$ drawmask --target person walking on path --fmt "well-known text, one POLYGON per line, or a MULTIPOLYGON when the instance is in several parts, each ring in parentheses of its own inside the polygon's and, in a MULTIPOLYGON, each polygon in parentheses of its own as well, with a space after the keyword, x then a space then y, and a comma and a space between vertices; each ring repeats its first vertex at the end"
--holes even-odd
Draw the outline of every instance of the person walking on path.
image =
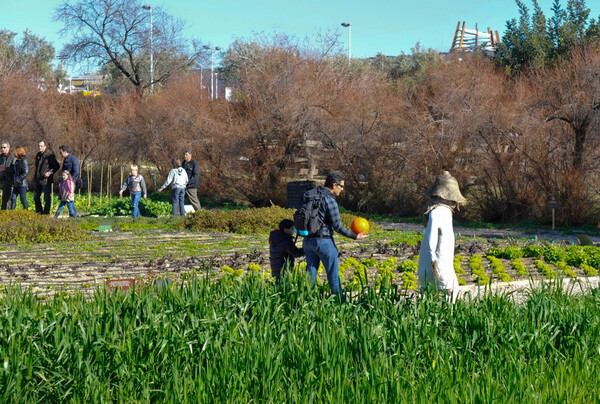
POLYGON ((190 150, 186 150, 184 153, 184 160, 182 166, 185 169, 188 176, 188 183, 186 187, 185 193, 188 199, 193 207, 195 211, 201 210, 201 205, 197 195, 197 190, 199 186, 199 177, 200 171, 198 163, 192 159, 192 154, 190 150))
POLYGON ((132 217, 135 218, 140 216, 139 204, 142 194, 145 200, 147 197, 147 190, 146 186, 145 181, 142 175, 138 174, 138 165, 130 165, 131 173, 126 179, 119 192, 121 198, 125 189, 129 189, 130 194, 131 198, 132 208, 132 217))
MULTIPOLYGON (((346 237, 357 240, 361 240, 369 236, 365 232, 356 234, 345 227, 342 223, 338 204, 335 197, 340 195, 345 186, 345 178, 343 174, 334 170, 327 175, 324 186, 320 186, 316 187, 316 191, 321 195, 321 202, 319 205, 319 221, 321 225, 320 236, 306 237, 303 241, 303 249, 306 255, 307 271, 311 277, 312 285, 316 282, 318 268, 322 261, 325 268, 330 289, 333 294, 342 295, 342 291, 339 273, 338 250, 334 241, 334 231, 346 237)), ((307 191, 303 197, 304 202, 309 197, 308 194, 312 191, 307 191)))
POLYGON ((184 200, 186 186, 188 182, 188 177, 185 169, 181 167, 182 164, 180 159, 173 158, 172 163, 173 167, 170 171, 166 180, 158 190, 159 193, 168 186, 171 185, 172 201, 172 215, 185 215, 184 200))
POLYGON ((20 196, 21 204, 26 211, 28 208, 27 196, 28 184, 27 178, 29 172, 27 156, 24 148, 20 146, 16 146, 13 152, 15 158, 13 180, 13 189, 10 202, 10 209, 12 210, 16 208, 17 196, 20 196))
POLYGON ((466 203, 466 199, 462 195, 457 181, 447 170, 437 176, 433 185, 425 192, 429 198, 424 214, 428 219, 420 250, 418 270, 421 293, 423 294, 429 285, 443 292, 448 300, 454 303, 458 295, 459 286, 457 277, 455 273, 453 264, 455 239, 452 221, 453 212, 466 203))
POLYGON ((60 153, 64 160, 62 164, 61 171, 68 171, 74 183, 77 185, 80 177, 80 163, 78 159, 71 153, 70 148, 66 145, 60 145, 59 148, 60 153))
POLYGON ((12 189, 14 181, 14 169, 15 157, 10 151, 10 144, 7 140, 0 143, 1 148, 0 157, 0 186, 2 191, 1 208, 2 210, 6 210, 12 195, 12 189))
POLYGON ((58 218, 64 207, 66 204, 68 209, 70 217, 78 217, 78 212, 77 212, 74 204, 75 188, 75 184, 68 170, 61 173, 61 180, 59 184, 59 192, 60 202, 57 210, 54 216, 56 218, 58 218))
POLYGON ((48 215, 50 211, 52 188, 54 180, 54 173, 59 170, 60 166, 56 158, 55 154, 48 149, 45 141, 42 140, 38 142, 38 153, 36 154, 34 180, 34 200, 36 212, 37 213, 48 215), (43 193, 43 206, 41 199, 43 193))

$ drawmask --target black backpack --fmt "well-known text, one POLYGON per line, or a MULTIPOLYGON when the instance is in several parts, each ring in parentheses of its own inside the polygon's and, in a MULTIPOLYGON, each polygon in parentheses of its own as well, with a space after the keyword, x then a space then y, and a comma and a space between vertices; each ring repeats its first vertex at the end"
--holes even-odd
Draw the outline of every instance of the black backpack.
POLYGON ((294 222, 298 235, 305 237, 320 237, 322 232, 323 223, 319 218, 319 210, 321 206, 324 195, 321 191, 320 187, 316 187, 304 193, 301 207, 293 214, 294 222))

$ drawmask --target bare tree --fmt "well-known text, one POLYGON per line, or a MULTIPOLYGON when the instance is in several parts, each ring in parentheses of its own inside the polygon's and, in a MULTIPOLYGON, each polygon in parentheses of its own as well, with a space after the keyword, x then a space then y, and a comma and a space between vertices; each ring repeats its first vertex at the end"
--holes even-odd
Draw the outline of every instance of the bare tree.
POLYGON ((143 8, 141 0, 65 0, 56 11, 55 20, 63 23, 62 34, 72 38, 61 51, 60 58, 74 62, 90 61, 110 70, 111 66, 137 88, 143 89, 157 83, 162 83, 175 72, 185 70, 194 64, 195 53, 189 51, 187 42, 182 38, 183 21, 175 20, 159 8, 152 8, 153 28, 150 34, 150 13, 143 8), (149 54, 151 45, 154 58, 154 71, 152 84, 150 80, 149 54))

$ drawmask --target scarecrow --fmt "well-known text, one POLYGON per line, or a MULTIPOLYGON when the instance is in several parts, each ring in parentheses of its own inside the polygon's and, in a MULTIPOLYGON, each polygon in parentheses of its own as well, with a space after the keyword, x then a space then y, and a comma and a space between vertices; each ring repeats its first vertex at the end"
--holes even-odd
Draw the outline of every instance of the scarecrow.
POLYGON ((429 198, 424 214, 427 219, 427 224, 420 251, 418 272, 422 295, 428 283, 444 293, 448 300, 454 303, 457 297, 459 288, 458 280, 453 268, 454 246, 455 241, 452 220, 453 212, 465 204, 466 200, 461 193, 456 179, 449 172, 445 171, 437 176, 433 185, 427 190, 426 194, 429 198))

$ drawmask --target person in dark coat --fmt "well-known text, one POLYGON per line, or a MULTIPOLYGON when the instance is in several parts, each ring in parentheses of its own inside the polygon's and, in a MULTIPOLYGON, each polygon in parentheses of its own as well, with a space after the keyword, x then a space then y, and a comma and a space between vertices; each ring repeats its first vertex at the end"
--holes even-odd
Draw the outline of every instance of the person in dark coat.
POLYGON ((59 148, 60 153, 64 159, 62 165, 61 171, 68 171, 70 174, 73 181, 77 186, 80 175, 80 163, 78 159, 72 154, 68 146, 62 144, 59 148))
POLYGON ((28 207, 27 197, 28 183, 27 179, 28 175, 28 162, 25 150, 22 146, 16 146, 13 153, 16 160, 14 166, 14 175, 13 190, 10 203, 10 209, 15 209, 16 207, 17 196, 19 196, 23 207, 26 211, 28 207))
POLYGON ((14 169, 15 157, 10 151, 10 143, 7 141, 1 141, 0 160, 0 186, 2 190, 1 209, 6 211, 12 194, 12 188, 14 180, 14 169))
POLYGON ((201 205, 197 195, 197 190, 199 186, 199 177, 200 171, 198 163, 192 159, 192 154, 190 150, 186 150, 184 153, 184 160, 182 166, 185 169, 188 176, 188 183, 186 187, 185 193, 188 199, 193 207, 195 211, 201 210, 201 205))
POLYGON ((60 165, 56 159, 55 154, 47 148, 46 142, 42 140, 38 142, 38 151, 35 162, 34 184, 34 198, 36 213, 39 213, 48 215, 50 211, 52 187, 54 178, 54 174, 60 167, 60 165), (44 202, 43 206, 41 199, 42 193, 44 202))
POLYGON ((279 284, 282 270, 286 268, 292 268, 294 265, 295 257, 299 257, 304 255, 303 249, 296 247, 293 236, 295 228, 293 220, 285 219, 279 223, 279 228, 271 231, 269 238, 269 254, 271 270, 271 275, 276 279, 276 283, 279 284))

